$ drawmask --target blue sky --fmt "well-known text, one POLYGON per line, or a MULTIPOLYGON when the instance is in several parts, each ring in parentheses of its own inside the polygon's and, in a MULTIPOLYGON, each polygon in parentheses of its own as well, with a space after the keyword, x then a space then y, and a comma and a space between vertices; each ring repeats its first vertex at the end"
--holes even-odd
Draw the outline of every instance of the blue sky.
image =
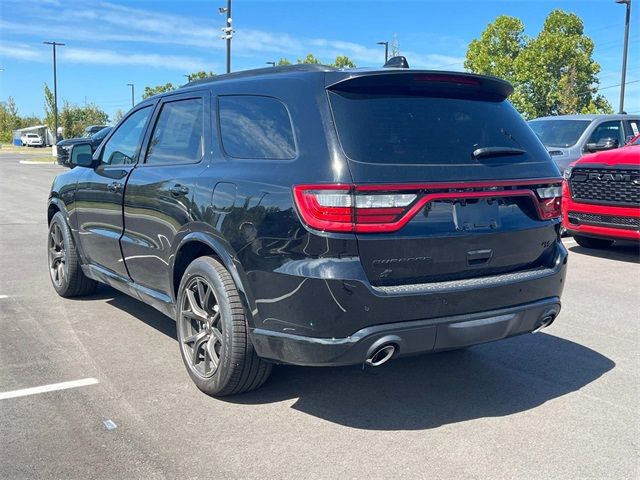
MULTIPOLYGON (((1 0, 0 10, 0 101, 13 96, 21 114, 43 115, 43 82, 52 85, 51 47, 41 43, 52 39, 67 45, 58 49, 58 97, 76 103, 95 102, 111 115, 119 108, 126 110, 130 105, 129 83, 135 83, 137 102, 145 85, 184 82, 184 74, 203 69, 221 73, 225 67, 224 41, 220 39, 224 18, 217 10, 226 0, 175 1, 159 0, 151 1, 1 0)), ((263 1, 233 0, 233 24, 236 30, 233 42, 232 70, 264 67, 266 62, 285 57, 293 61, 311 52, 328 63, 341 54, 349 56, 360 66, 377 66, 383 62, 383 49, 375 42, 396 37, 402 53, 407 56, 412 67, 461 70, 467 45, 498 15, 507 14, 523 19, 528 35, 537 35, 547 14, 556 7, 576 13, 584 20, 586 33, 596 42, 595 58, 601 65, 601 88, 619 84, 625 8, 611 0, 547 1, 540 0, 464 1, 355 1, 263 1)), ((640 3, 632 11, 629 58, 627 81, 640 80, 640 3)), ((627 86, 625 110, 640 113, 640 85, 638 81, 627 86)), ((600 90, 617 109, 619 92, 618 86, 600 90)))

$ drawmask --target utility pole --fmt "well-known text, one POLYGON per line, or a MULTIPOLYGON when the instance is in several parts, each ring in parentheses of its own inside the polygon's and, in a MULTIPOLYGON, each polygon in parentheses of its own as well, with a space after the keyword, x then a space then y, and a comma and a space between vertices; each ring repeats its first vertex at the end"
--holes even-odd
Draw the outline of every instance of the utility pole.
POLYGON ((627 55, 628 48, 629 26, 630 20, 631 0, 616 0, 616 3, 621 4, 626 4, 625 36, 624 40, 622 68, 621 79, 620 102, 619 109, 619 113, 624 113, 624 105, 625 89, 626 77, 627 55))
POLYGON ((226 13, 226 26, 221 29, 224 34, 221 38, 226 41, 226 73, 231 73, 231 41, 233 37, 232 21, 231 14, 231 0, 227 0, 227 7, 221 7, 218 9, 220 14, 226 13))
POLYGON ((52 45, 53 55, 53 64, 54 86, 54 130, 55 128, 54 134, 55 144, 57 144, 58 136, 58 120, 57 97, 57 79, 56 56, 56 46, 65 46, 65 43, 59 43, 54 41, 52 42, 43 42, 43 44, 52 45))
POLYGON ((135 104, 134 86, 134 84, 133 83, 129 83, 126 85, 131 87, 131 107, 133 108, 135 104))
POLYGON ((387 62, 388 58, 388 48, 389 42, 387 41, 381 41, 376 43, 379 45, 384 45, 385 49, 385 63, 387 62))

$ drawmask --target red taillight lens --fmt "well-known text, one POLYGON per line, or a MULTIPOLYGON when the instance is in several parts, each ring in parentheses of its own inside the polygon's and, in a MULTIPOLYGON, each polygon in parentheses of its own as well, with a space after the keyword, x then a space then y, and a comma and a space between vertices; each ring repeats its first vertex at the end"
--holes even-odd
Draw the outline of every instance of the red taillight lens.
MULTIPOLYGON (((540 218, 545 220, 561 217, 561 185, 555 183, 536 188, 528 188, 495 190, 497 182, 489 183, 481 182, 456 184, 368 185, 364 186, 346 185, 302 185, 294 187, 294 197, 299 212, 304 222, 312 228, 323 231, 363 233, 368 232, 393 232, 400 229, 430 201, 450 201, 462 199, 513 197, 526 197, 537 203, 537 208, 540 218)), ((519 180, 503 182, 502 187, 528 185, 519 180)))
POLYGON ((398 227, 397 222, 402 215, 417 198, 416 194, 410 193, 358 192, 352 186, 335 185, 314 185, 310 186, 294 186, 294 196, 301 215, 304 220, 310 227, 320 230, 342 232, 374 232, 395 231, 398 227))
POLYGON ((553 219, 561 216, 561 209, 562 185, 553 185, 535 189, 536 191, 539 203, 541 219, 553 219))

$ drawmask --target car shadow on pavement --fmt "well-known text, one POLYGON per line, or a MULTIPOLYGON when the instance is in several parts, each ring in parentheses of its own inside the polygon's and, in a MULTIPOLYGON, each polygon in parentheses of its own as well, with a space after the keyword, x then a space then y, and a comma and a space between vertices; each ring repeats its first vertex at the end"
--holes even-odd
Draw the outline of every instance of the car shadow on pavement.
POLYGON ((479 418, 504 416, 529 410, 555 398, 577 391, 615 367, 615 362, 584 346, 549 334, 540 333, 535 335, 527 335, 458 351, 398 359, 378 368, 364 370, 360 367, 324 368, 307 368, 288 366, 275 366, 271 379, 258 390, 235 397, 226 397, 221 400, 239 404, 263 404, 298 398, 292 408, 325 420, 353 428, 372 430, 422 430, 479 418))
MULTIPOLYGON (((372 430, 422 430, 474 419, 509 415, 535 408, 550 400, 579 390, 615 367, 612 360, 584 346, 550 334, 539 333, 534 335, 525 335, 461 350, 394 360, 379 368, 361 367, 312 368, 279 365, 274 367, 271 377, 261 389, 240 395, 218 399, 226 402, 248 405, 266 404, 296 399, 291 408, 325 420, 354 428, 372 430)), ((105 300, 111 305, 128 313, 163 334, 176 339, 175 322, 146 304, 106 287, 101 287, 89 300, 105 300)))
POLYGON ((106 300, 106 303, 123 311, 135 317, 149 326, 177 341, 177 334, 175 321, 148 305, 114 289, 109 286, 104 285, 100 285, 97 290, 93 295, 85 297, 80 297, 73 299, 79 301, 87 301, 106 300))
POLYGON ((589 249, 576 245, 569 247, 569 250, 574 253, 592 256, 595 257, 633 263, 640 263, 640 245, 628 242, 616 242, 613 246, 603 249, 589 249))

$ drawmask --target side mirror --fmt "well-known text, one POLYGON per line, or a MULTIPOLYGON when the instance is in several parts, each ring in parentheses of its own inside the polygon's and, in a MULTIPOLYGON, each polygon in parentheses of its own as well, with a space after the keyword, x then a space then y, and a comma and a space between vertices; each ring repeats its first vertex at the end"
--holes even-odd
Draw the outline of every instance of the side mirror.
POLYGON ((618 148, 619 144, 617 139, 610 138, 606 138, 601 140, 597 143, 588 143, 586 146, 586 150, 590 152, 596 152, 613 149, 618 148))
POLYGON ((90 143, 79 143, 72 146, 69 155, 69 164, 73 167, 77 166, 86 167, 91 167, 93 164, 93 149, 90 143))

